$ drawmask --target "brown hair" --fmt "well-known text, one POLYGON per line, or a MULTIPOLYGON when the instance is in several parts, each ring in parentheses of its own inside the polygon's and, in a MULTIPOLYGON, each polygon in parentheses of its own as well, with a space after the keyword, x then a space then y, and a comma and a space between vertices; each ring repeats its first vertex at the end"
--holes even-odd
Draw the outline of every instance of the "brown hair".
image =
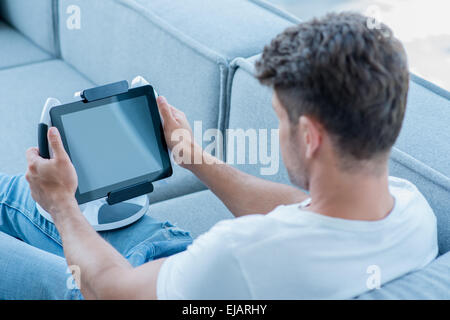
POLYGON ((305 115, 311 116, 321 123, 333 139, 336 148, 342 156, 358 160, 370 160, 389 151, 398 137, 404 117, 409 83, 409 75, 406 54, 403 47, 386 25, 380 24, 375 28, 368 28, 367 17, 356 13, 346 12, 338 14, 329 14, 321 19, 315 19, 290 28, 279 35, 265 48, 262 57, 256 64, 257 78, 264 84, 274 88, 281 103, 288 113, 292 124, 297 124, 300 116, 305 115))

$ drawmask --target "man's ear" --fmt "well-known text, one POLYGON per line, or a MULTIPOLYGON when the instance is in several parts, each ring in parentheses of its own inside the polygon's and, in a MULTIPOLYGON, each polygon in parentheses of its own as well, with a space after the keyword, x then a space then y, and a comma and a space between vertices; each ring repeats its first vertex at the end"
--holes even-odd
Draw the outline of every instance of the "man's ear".
POLYGON ((300 116, 299 121, 298 129, 299 127, 298 133, 302 142, 303 149, 305 150, 305 158, 312 158, 319 148, 323 140, 323 131, 319 123, 314 119, 310 117, 306 116, 300 116))

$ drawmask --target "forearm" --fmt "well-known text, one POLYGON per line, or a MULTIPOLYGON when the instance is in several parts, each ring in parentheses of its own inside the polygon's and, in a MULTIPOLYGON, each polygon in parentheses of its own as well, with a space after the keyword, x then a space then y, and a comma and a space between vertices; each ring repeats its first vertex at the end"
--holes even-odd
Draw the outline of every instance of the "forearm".
POLYGON ((84 217, 80 211, 76 201, 72 201, 67 205, 58 210, 61 211, 53 213, 55 224, 62 239, 65 256, 69 266, 76 266, 81 271, 79 284, 84 297, 88 299, 101 299, 115 296, 116 292, 111 292, 113 288, 119 286, 120 274, 125 275, 132 267, 125 258, 120 255, 114 248, 99 236, 84 217))
POLYGON ((185 167, 194 173, 228 208, 235 216, 240 216, 257 213, 264 214, 269 212, 279 205, 286 205, 300 202, 307 198, 306 194, 300 190, 291 186, 281 184, 258 178, 245 173, 221 161, 197 147, 194 150, 197 159, 202 158, 201 164, 195 164, 185 167))
POLYGON ((158 106, 164 121, 164 130, 167 144, 171 150, 175 161, 185 168, 190 170, 216 194, 235 216, 258 213, 263 214, 272 211, 277 205, 290 204, 302 201, 307 196, 303 192, 293 187, 264 180, 246 174, 226 164, 202 150, 194 141, 194 135, 185 114, 169 104, 165 98, 158 97, 158 106))
POLYGON ((32 197, 45 210, 50 213, 62 239, 64 251, 68 265, 74 267, 74 277, 85 298, 93 299, 152 298, 156 298, 156 281, 161 263, 157 261, 149 263, 145 270, 149 270, 149 274, 145 277, 134 269, 116 250, 99 236, 81 213, 74 195, 78 185, 78 178, 74 167, 64 148, 60 135, 56 128, 50 128, 48 135, 48 140, 53 152, 53 159, 41 159, 38 148, 30 148, 27 152, 28 169, 25 176, 29 184, 32 197))

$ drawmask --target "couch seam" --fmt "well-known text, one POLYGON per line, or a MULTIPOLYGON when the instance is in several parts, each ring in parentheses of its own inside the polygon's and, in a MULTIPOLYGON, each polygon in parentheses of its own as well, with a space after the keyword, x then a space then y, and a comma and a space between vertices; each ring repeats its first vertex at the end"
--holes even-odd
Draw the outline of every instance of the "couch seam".
MULTIPOLYGON (((78 74, 83 78, 89 82, 92 83, 93 86, 96 86, 97 84, 97 83, 93 81, 83 73, 75 67, 72 64, 65 60, 61 58, 62 59, 55 59, 62 62, 69 67, 73 71, 78 74)), ((79 88, 80 90, 87 89, 89 88, 79 88)))
MULTIPOLYGON (((223 128, 225 134, 225 129, 229 129, 230 117, 231 112, 232 90, 234 79, 235 74, 238 68, 234 63, 236 59, 231 62, 229 69, 229 73, 226 85, 226 89, 227 101, 226 107, 224 111, 223 118, 223 128)), ((227 135, 223 134, 223 161, 227 162, 227 135)))
POLYGON ((278 16, 291 22, 295 24, 301 23, 302 21, 301 19, 292 14, 291 14, 277 6, 264 0, 247 0, 249 1, 256 5, 269 11, 278 16))
POLYGON ((396 146, 392 148, 391 160, 409 169, 423 178, 443 188, 443 189, 450 190, 450 178, 449 178, 439 171, 422 162, 416 158, 397 148, 396 146), (426 171, 425 173, 421 171, 417 171, 413 165, 413 164, 420 167, 421 170, 426 171), (433 181, 430 177, 430 174, 433 178, 433 181))
POLYGON ((215 51, 208 48, 196 40, 182 32, 157 16, 150 10, 146 7, 133 0, 116 0, 116 3, 125 7, 144 17, 150 23, 169 36, 176 41, 180 42, 185 47, 193 51, 218 65, 219 69, 220 94, 219 95, 219 111, 215 123, 215 124, 219 130, 223 122, 222 118, 226 104, 227 99, 226 94, 226 78, 229 76, 227 71, 230 61, 230 59, 223 55, 222 55, 215 51), (141 11, 137 10, 139 7, 141 11))
POLYGON ((436 94, 440 96, 445 99, 450 100, 450 92, 443 88, 427 80, 412 73, 410 73, 411 77, 411 81, 436 94))
POLYGON ((17 65, 9 66, 1 68, 0 67, 0 72, 6 71, 18 68, 30 66, 46 62, 58 60, 53 57, 49 57, 48 59, 39 60, 31 62, 19 64, 17 65))
MULTIPOLYGON (((244 67, 242 63, 249 64, 246 62, 246 58, 238 57, 231 61, 229 68, 229 74, 227 82, 226 90, 227 98, 227 104, 225 109, 223 117, 223 124, 224 130, 229 129, 229 125, 231 112, 231 106, 233 86, 235 75, 238 69, 242 69, 243 70, 252 76, 254 76, 254 73, 248 69, 244 67)), ((227 156, 227 137, 224 133, 223 142, 224 145, 223 150, 224 159, 226 162, 227 156)), ((257 54, 253 56, 261 55, 257 54)), ((249 0, 252 1, 254 0, 249 0)))
POLYGON ((60 19, 59 10, 59 0, 52 0, 52 7, 53 15, 52 15, 54 42, 53 44, 54 48, 55 56, 60 59, 61 57, 60 35, 59 28, 59 17, 60 19))
POLYGON ((255 74, 255 70, 254 65, 247 61, 249 59, 256 56, 260 56, 262 54, 260 53, 247 58, 239 57, 233 60, 231 64, 236 70, 239 69, 241 69, 246 72, 252 76, 256 75, 255 74))
POLYGON ((228 87, 230 80, 232 77, 232 69, 229 64, 227 65, 219 65, 221 77, 220 78, 221 95, 219 103, 220 103, 220 106, 217 125, 219 130, 221 130, 223 136, 222 147, 222 158, 224 158, 220 160, 226 161, 226 137, 225 130, 227 129, 227 125, 229 114, 229 101, 231 97, 228 92, 228 87))
MULTIPOLYGON (((97 84, 94 82, 84 74, 77 69, 64 59, 52 58, 50 58, 45 60, 33 62, 31 63, 13 66, 2 69, 0 67, 0 72, 11 70, 24 67, 36 65, 45 63, 56 62, 61 62, 68 67, 74 72, 79 75, 84 79, 91 83, 95 86, 97 84)), ((87 89, 85 88, 79 88, 82 89, 87 89)))

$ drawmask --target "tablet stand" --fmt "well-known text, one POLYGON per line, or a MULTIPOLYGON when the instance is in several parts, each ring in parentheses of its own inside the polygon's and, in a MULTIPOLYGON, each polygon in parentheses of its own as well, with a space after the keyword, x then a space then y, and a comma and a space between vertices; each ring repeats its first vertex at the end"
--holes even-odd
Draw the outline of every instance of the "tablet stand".
MULTIPOLYGON (((80 205, 80 210, 96 231, 104 231, 111 230, 127 226, 137 221, 148 211, 149 205, 149 200, 147 195, 153 191, 153 185, 150 181, 110 192, 107 196, 108 197, 80 205)), ((78 94, 82 101, 89 102, 106 98, 128 92, 128 81, 122 81, 99 87, 85 90, 78 94)), ((57 99, 49 98, 44 108, 38 130, 39 149, 42 157, 47 158, 51 158, 52 153, 48 145, 47 138, 47 130, 51 126, 50 111, 52 108, 61 104, 57 99)), ((134 79, 132 83, 132 87, 137 87, 150 84, 144 78, 139 76, 134 79)), ((50 214, 37 204, 38 210, 43 217, 52 222, 50 214)))

